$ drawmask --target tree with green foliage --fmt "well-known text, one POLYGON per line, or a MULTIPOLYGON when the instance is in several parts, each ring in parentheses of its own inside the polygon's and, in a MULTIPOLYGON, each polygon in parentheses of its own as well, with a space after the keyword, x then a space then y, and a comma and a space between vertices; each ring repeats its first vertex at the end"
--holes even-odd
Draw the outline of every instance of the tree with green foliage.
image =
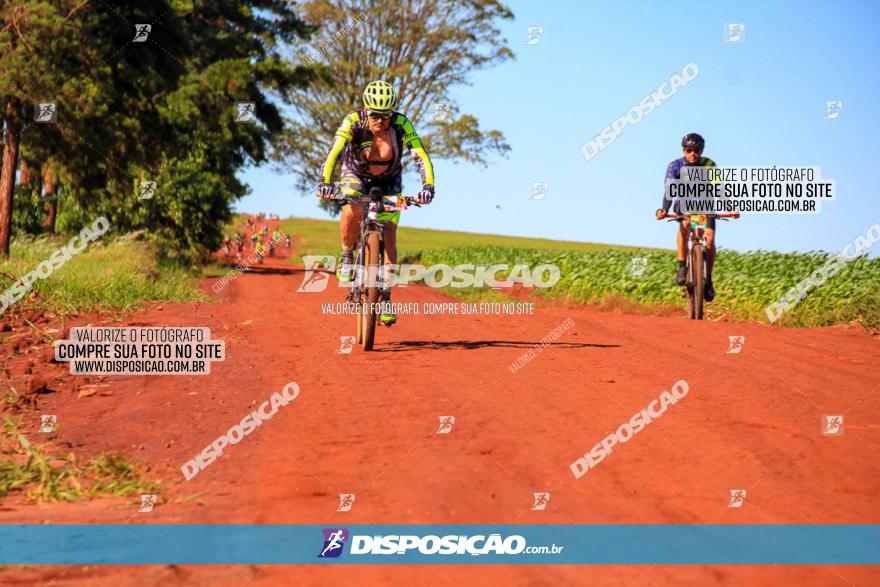
POLYGON ((10 0, 2 6, 3 25, 0 29, 0 97, 3 101, 6 135, 21 141, 6 140, 0 190, 0 224, 10 224, 15 171, 20 158, 33 170, 48 166, 71 210, 107 216, 116 231, 145 228, 172 245, 166 250, 189 254, 212 250, 221 243, 220 225, 230 218, 232 203, 247 192, 235 174, 245 165, 265 163, 270 145, 284 125, 276 104, 310 83, 316 74, 305 67, 292 67, 281 57, 280 48, 292 46, 315 30, 297 17, 288 2, 277 0, 236 1, 228 0, 136 0, 116 9, 108 3, 76 0, 10 0), (31 124, 25 120, 28 108, 40 101, 57 103, 57 120, 52 124, 31 124), (249 123, 236 122, 236 102, 254 103, 254 116, 249 123), (142 181, 157 182, 153 198, 141 198, 142 181))
POLYGON ((291 59, 313 68, 318 75, 313 86, 288 96, 296 109, 275 155, 279 162, 296 170, 301 188, 312 191, 329 145, 339 124, 347 113, 360 106, 362 89, 372 80, 383 79, 393 84, 399 95, 398 109, 412 119, 432 158, 460 160, 486 166, 489 153, 505 155, 510 148, 500 130, 481 130, 476 116, 462 113, 450 93, 456 86, 467 85, 470 72, 501 63, 514 56, 497 28, 498 20, 511 20, 514 16, 505 5, 495 0, 414 0, 403 3, 390 0, 308 0, 302 4, 304 19, 321 25, 321 32, 315 37, 314 50, 300 53, 291 59))

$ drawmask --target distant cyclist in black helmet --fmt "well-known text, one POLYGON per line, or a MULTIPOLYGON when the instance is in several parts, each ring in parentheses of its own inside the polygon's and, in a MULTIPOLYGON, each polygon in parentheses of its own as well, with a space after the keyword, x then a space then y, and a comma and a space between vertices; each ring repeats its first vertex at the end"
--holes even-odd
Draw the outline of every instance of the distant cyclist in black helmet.
MULTIPOLYGON (((673 160, 667 167, 664 184, 669 181, 681 179, 680 174, 682 166, 693 166, 716 167, 716 163, 707 157, 702 156, 705 144, 703 137, 696 133, 689 133, 682 138, 683 157, 673 160)), ((706 242, 705 255, 706 269, 704 295, 706 301, 713 301, 715 293, 712 283, 712 273, 716 252, 714 239, 716 222, 715 216, 710 214, 708 218, 708 227, 705 231, 706 242)), ((680 228, 677 236, 678 268, 675 279, 677 285, 684 285, 687 279, 686 254, 690 231, 688 222, 683 220, 680 224, 680 228)), ((663 206, 655 212, 658 220, 663 219, 668 212, 671 202, 665 198, 664 191, 663 206)), ((676 202, 674 209, 675 213, 680 214, 680 203, 676 202)))

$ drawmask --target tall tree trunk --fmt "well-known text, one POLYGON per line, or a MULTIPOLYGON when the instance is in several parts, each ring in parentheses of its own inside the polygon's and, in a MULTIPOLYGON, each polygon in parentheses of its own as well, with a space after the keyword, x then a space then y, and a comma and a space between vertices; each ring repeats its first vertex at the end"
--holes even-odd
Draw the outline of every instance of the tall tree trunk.
POLYGON ((25 161, 21 161, 18 179, 18 185, 26 185, 32 182, 33 178, 27 165, 25 161))
POLYGON ((11 234, 14 185, 19 153, 19 132, 20 124, 19 101, 15 98, 8 98, 5 107, 5 140, 2 163, 0 167, 0 255, 8 257, 11 234))
POLYGON ((56 175, 50 165, 47 164, 43 166, 43 172, 44 198, 46 198, 48 205, 48 214, 44 226, 45 230, 51 234, 55 234, 55 224, 57 213, 57 202, 56 197, 57 179, 56 175))

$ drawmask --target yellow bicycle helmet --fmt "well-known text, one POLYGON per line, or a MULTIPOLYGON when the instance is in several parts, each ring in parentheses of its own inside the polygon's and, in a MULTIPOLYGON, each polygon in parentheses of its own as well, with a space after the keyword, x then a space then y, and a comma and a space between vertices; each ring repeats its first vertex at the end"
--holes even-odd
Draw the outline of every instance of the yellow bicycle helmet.
POLYGON ((363 94, 363 102, 366 109, 374 112, 383 113, 390 113, 396 104, 396 95, 392 85, 385 81, 381 80, 370 82, 366 87, 363 94))

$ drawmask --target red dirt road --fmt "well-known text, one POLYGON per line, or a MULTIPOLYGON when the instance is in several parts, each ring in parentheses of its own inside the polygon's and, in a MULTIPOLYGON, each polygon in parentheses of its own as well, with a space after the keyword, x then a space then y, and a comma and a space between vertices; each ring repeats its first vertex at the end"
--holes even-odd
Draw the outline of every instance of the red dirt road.
MULTIPOLYGON (((678 318, 613 313, 586 306, 541 306, 531 315, 401 315, 397 325, 377 331, 376 352, 340 354, 340 336, 354 334, 355 316, 323 315, 321 304, 340 302, 345 295, 333 280, 324 292, 296 293, 304 275, 281 259, 271 259, 222 288, 217 303, 151 305, 123 323, 162 326, 206 326, 226 343, 227 360, 213 364, 210 376, 107 377, 101 394, 80 398, 69 392, 44 395, 38 412, 56 414, 63 429, 49 438, 84 455, 116 448, 149 461, 168 488, 167 500, 149 513, 139 513, 134 501, 100 500, 85 504, 27 504, 19 497, 6 498, 0 507, 0 523, 307 523, 336 525, 362 523, 683 523, 687 524, 880 523, 880 340, 858 328, 784 329, 742 322, 693 322, 678 318), (185 481, 179 467, 290 380, 299 383, 301 395, 190 481, 185 481), (689 394, 578 480, 568 466, 680 379, 688 381, 689 394), (575 324, 514 374, 507 367, 569 317, 575 324), (824 436, 819 432, 823 413, 845 416, 844 435, 824 436), (357 495, 351 512, 337 512, 340 492, 357 495), (545 511, 531 511, 534 492, 552 495, 545 511), (728 355, 728 336, 746 336, 741 353, 728 355), (741 508, 728 508, 732 488, 748 491, 741 508), (441 416, 456 417, 450 434, 436 434, 441 416)), ((600 585, 731 584, 866 585, 880 582, 878 567, 668 566, 439 566, 301 567, 48 567, 0 572, 0 582, 105 585, 375 584, 468 585, 483 582, 537 585, 590 584, 600 585)), ((420 285, 397 290, 394 301, 424 304, 457 301, 420 285)), ((204 280, 207 293, 216 280, 204 280)))

